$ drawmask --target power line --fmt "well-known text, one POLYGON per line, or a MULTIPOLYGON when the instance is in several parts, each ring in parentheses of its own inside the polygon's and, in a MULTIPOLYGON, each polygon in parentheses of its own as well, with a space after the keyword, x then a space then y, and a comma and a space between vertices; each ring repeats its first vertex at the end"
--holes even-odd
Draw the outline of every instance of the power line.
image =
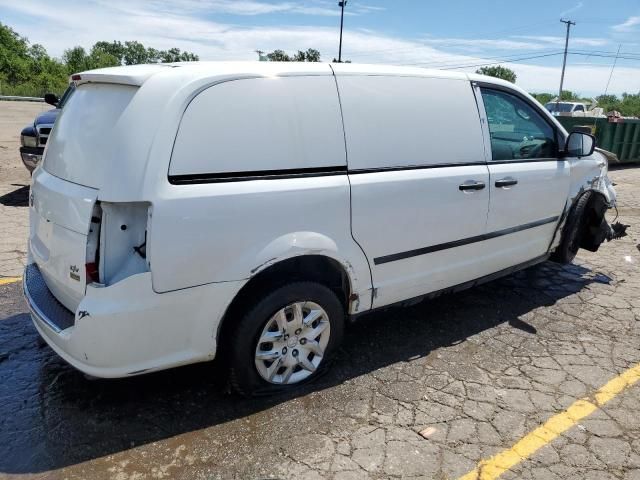
POLYGON ((452 57, 452 60, 443 60, 427 62, 420 62, 406 63, 403 65, 427 65, 450 66, 454 66, 471 62, 472 61, 478 61, 498 59, 500 61, 509 61, 510 58, 534 55, 534 56, 557 52, 554 50, 535 50, 533 51, 520 52, 516 54, 505 55, 485 56, 457 55, 441 55, 441 57, 452 57), (467 60, 459 58, 461 57, 466 57, 467 60))
MULTIPOLYGON (((514 63, 527 60, 550 57, 564 54, 563 50, 551 53, 521 57, 494 57, 495 61, 483 63, 449 65, 445 64, 439 64, 432 62, 423 62, 402 64, 406 66, 430 66, 428 67, 444 70, 451 70, 467 68, 487 66, 505 63, 514 63)), ((568 54, 588 56, 587 54, 577 53, 568 51, 568 54)), ((626 57, 619 56, 616 58, 624 58, 626 57)), ((611 58, 616 57, 613 54, 611 58)), ((492 57, 483 57, 488 59, 492 57)), ((640 59, 634 59, 635 60, 640 60, 640 59)))
MULTIPOLYGON (((479 63, 460 63, 460 61, 446 61, 422 62, 402 63, 403 66, 418 66, 446 70, 450 70, 477 67, 494 65, 504 63, 514 63, 522 61, 555 56, 564 54, 564 51, 551 51, 551 52, 535 55, 529 55, 524 52, 517 54, 504 56, 503 55, 488 57, 477 57, 475 58, 494 61, 479 63)), ((568 51, 567 55, 591 56, 591 52, 568 51)), ((626 57, 619 55, 616 57, 619 59, 640 60, 640 58, 626 57)), ((606 58, 615 58, 617 55, 599 55, 606 58)))
POLYGON ((605 55, 601 54, 587 53, 575 52, 569 51, 568 53, 571 55, 575 55, 591 57, 610 58, 630 60, 640 60, 640 56, 632 57, 620 55, 605 55))
POLYGON ((465 68, 475 66, 483 66, 504 63, 516 62, 531 59, 553 56, 562 54, 562 51, 558 51, 535 55, 527 55, 517 54, 509 56, 483 57, 474 57, 478 60, 495 60, 495 61, 471 64, 465 63, 461 63, 460 60, 456 61, 440 62, 426 62, 404 63, 405 66, 425 66, 433 68, 448 69, 465 68))
POLYGON ((488 62, 490 63, 473 64, 463 65, 451 67, 444 67, 440 69, 444 70, 450 70, 466 68, 478 67, 485 66, 494 65, 502 63, 513 63, 533 59, 555 56, 563 54, 560 52, 555 52, 557 53, 552 53, 541 55, 510 59, 505 59, 502 61, 488 62))
MULTIPOLYGON (((606 86, 604 95, 605 94, 606 95, 608 91, 608 90, 612 77, 618 58, 617 56, 616 56, 613 63, 609 77, 606 86)), ((619 53, 621 46, 620 44, 618 48, 618 53, 619 53)))
MULTIPOLYGON (((613 74, 617 61, 617 55, 613 63, 607 83, 605 89, 603 97, 604 96, 608 95, 608 91, 613 74)), ((597 123, 597 119, 598 118, 594 119, 594 123, 593 127, 595 128, 597 123)), ((619 43, 618 49, 618 53, 619 53, 622 45, 620 44, 619 43)))
MULTIPOLYGON (((579 52, 589 54, 611 54, 612 56, 616 56, 620 53, 615 51, 599 50, 574 49, 569 53, 574 52, 579 52)), ((640 52, 624 51, 626 52, 622 52, 623 55, 635 55, 640 56, 640 52)), ((624 44, 620 44, 621 47, 624 44)))
MULTIPOLYGON (((417 48, 425 47, 428 48, 434 48, 428 43, 418 43, 414 46, 410 47, 396 47, 388 49, 368 50, 349 50, 350 55, 367 56, 382 53, 392 53, 413 52, 417 48)), ((548 24, 548 20, 543 22, 532 23, 500 30, 481 34, 484 38, 481 40, 492 40, 494 35, 507 32, 513 32, 530 30, 539 26, 548 24)), ((457 41, 450 42, 453 44, 461 44, 465 39, 460 39, 457 41)), ((469 41, 473 41, 475 39, 469 39, 469 41)))

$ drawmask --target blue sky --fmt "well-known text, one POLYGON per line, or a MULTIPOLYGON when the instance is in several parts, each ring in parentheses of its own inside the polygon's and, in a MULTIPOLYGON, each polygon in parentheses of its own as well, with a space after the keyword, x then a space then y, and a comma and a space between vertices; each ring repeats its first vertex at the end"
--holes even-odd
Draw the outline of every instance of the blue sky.
MULTIPOLYGON (((565 29, 560 17, 567 17, 578 23, 572 30, 565 87, 585 95, 601 94, 607 83, 616 51, 620 45, 622 58, 618 58, 609 89, 611 93, 640 92, 640 2, 636 0, 616 0, 609 2, 586 0, 491 1, 455 0, 440 2, 400 0, 349 0, 346 11, 343 56, 355 62, 400 64, 474 71, 479 64, 500 61, 517 72, 519 85, 530 91, 556 91, 559 80, 565 29)), ((337 56, 339 12, 336 0, 57 0, 0 0, 0 19, 34 42, 43 44, 53 55, 60 56, 65 48, 75 45, 89 47, 97 40, 136 40, 157 48, 177 47, 195 52, 204 60, 244 60, 257 58, 256 49, 269 51, 279 47, 290 52, 311 47, 319 49, 325 61, 337 56)))

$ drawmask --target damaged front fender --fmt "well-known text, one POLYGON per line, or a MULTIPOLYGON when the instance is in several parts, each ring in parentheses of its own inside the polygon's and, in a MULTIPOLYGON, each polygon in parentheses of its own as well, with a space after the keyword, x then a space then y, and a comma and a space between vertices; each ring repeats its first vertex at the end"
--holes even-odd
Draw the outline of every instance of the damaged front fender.
POLYGON ((617 222, 610 226, 605 217, 606 211, 610 206, 603 194, 597 193, 592 193, 588 203, 588 206, 584 214, 586 216, 580 238, 579 247, 590 251, 596 252, 601 244, 605 241, 610 241, 625 236, 627 226, 617 222))
POLYGON ((571 161, 571 187, 569 196, 549 250, 552 251, 556 250, 567 235, 566 229, 572 215, 582 215, 586 218, 581 221, 577 239, 579 247, 595 252, 604 241, 608 241, 625 236, 627 226, 617 222, 610 226, 605 217, 606 211, 611 208, 616 208, 617 197, 615 189, 607 175, 608 170, 606 157, 598 152, 594 152, 590 157, 571 161), (586 208, 576 211, 577 202, 586 195, 586 208))

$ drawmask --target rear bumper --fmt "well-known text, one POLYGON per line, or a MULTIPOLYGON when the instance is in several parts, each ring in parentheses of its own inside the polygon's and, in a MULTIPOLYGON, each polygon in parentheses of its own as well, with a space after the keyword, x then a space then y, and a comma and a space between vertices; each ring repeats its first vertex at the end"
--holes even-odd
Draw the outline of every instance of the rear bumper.
POLYGON ((41 161, 44 149, 40 147, 20 147, 20 152, 22 161, 25 166, 29 171, 33 171, 36 167, 41 161))
POLYGON ((150 273, 137 274, 108 287, 87 287, 87 293, 75 313, 65 309, 51 294, 34 264, 29 264, 25 271, 23 287, 34 325, 42 337, 60 357, 80 371, 96 377, 111 378, 124 377, 212 359, 215 355, 218 326, 227 306, 240 288, 242 282, 229 282, 213 284, 160 294, 153 292, 150 273))

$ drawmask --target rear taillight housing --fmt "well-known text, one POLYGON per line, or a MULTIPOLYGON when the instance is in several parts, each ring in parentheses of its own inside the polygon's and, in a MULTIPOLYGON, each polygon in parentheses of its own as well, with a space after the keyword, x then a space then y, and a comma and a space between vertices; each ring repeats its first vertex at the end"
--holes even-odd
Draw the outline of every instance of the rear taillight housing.
POLYGON ((85 267, 86 271, 86 278, 88 283, 91 282, 99 283, 99 276, 98 265, 94 262, 89 262, 91 263, 86 263, 85 267))

